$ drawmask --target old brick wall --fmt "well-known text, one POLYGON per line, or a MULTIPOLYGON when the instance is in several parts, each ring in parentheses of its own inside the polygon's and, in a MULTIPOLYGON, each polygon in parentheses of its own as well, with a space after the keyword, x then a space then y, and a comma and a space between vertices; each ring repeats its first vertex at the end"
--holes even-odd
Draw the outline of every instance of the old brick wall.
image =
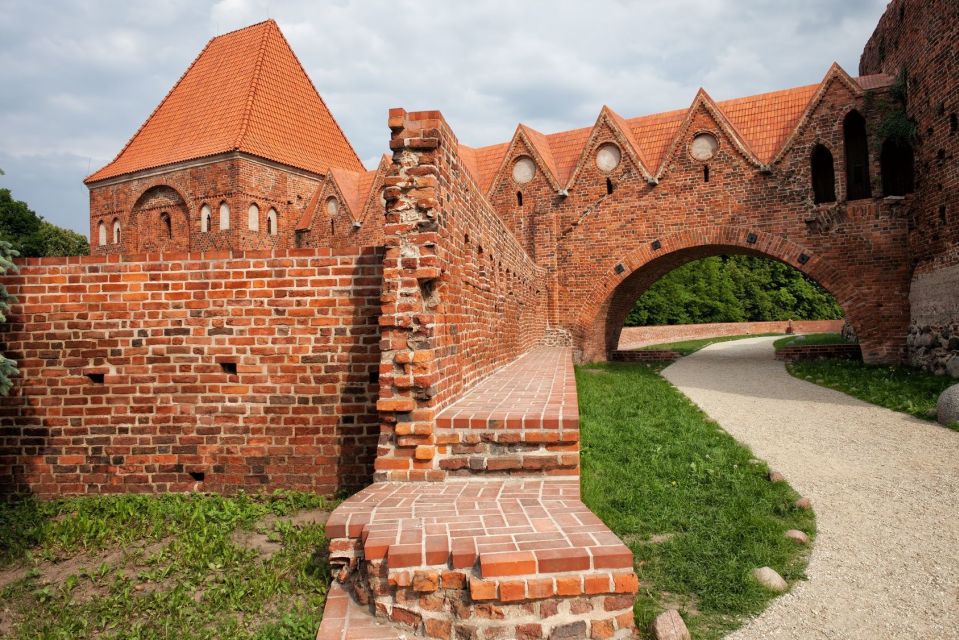
POLYGON ((383 253, 376 249, 338 253, 320 249, 271 252, 145 255, 122 261, 116 256, 25 260, 18 275, 3 276, 8 289, 17 297, 2 335, 3 351, 18 361, 21 374, 10 396, 0 400, 0 491, 50 495, 202 489, 221 491, 284 487, 332 493, 339 488, 356 489, 370 481, 378 428, 375 406, 379 360, 378 318, 383 253), (189 473, 206 474, 200 483, 189 473))
POLYGON ((378 477, 403 480, 440 479, 445 475, 436 465, 435 413, 477 381, 542 341, 547 326, 545 270, 537 267, 497 215, 459 158, 457 139, 439 112, 407 113, 400 108, 389 113, 394 161, 386 183, 387 214, 382 317, 382 346, 380 408, 384 423, 376 466, 378 477))
POLYGON ((917 125, 916 153, 917 192, 911 212, 909 240, 915 267, 910 293, 911 313, 909 356, 912 363, 940 373, 949 369, 959 376, 959 340, 954 338, 959 328, 959 310, 953 302, 959 298, 959 208, 959 54, 959 4, 951 0, 894 0, 890 4, 865 48, 860 63, 861 73, 903 74, 907 82, 907 112, 917 125))
POLYGON ((670 325, 631 327, 624 327, 620 336, 618 348, 622 350, 634 349, 645 346, 679 341, 724 336, 732 336, 771 333, 785 333, 791 324, 794 333, 840 333, 845 320, 816 320, 814 321, 783 321, 670 325))
POLYGON ((550 323, 569 329, 581 360, 603 359, 617 346, 624 316, 637 298, 657 279, 687 261, 718 254, 741 253, 770 257, 794 266, 820 283, 836 297, 859 336, 868 361, 899 361, 904 350, 908 318, 907 295, 910 271, 907 237, 908 201, 886 201, 882 196, 878 142, 869 137, 869 170, 874 198, 848 201, 845 180, 843 120, 853 109, 864 114, 868 131, 876 132, 886 96, 882 91, 866 92, 840 70, 833 69, 783 152, 767 166, 745 148, 704 93, 698 96, 660 166, 647 166, 630 152, 615 119, 604 111, 589 134, 569 185, 558 185, 543 162, 531 182, 518 186, 509 174, 517 158, 524 155, 537 158, 536 151, 520 129, 490 189, 489 198, 518 238, 533 249, 538 264, 550 272, 550 323), (837 203, 814 204, 810 160, 815 144, 827 145, 834 157, 837 203), (705 164, 692 158, 688 149, 694 134, 710 131, 720 143, 715 156, 705 164), (597 148, 610 141, 623 149, 622 160, 614 170, 604 173, 594 161, 597 148), (709 167, 709 180, 705 180, 704 165, 709 167), (523 193, 521 206, 516 191, 523 193))

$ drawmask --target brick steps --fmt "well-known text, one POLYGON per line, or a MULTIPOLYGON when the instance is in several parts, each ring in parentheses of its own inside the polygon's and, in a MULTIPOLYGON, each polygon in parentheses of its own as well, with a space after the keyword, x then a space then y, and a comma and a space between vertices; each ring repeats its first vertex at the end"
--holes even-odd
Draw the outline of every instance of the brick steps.
POLYGON ((632 607, 638 582, 632 568, 632 554, 605 525, 580 502, 577 479, 450 479, 444 484, 381 483, 373 485, 343 503, 329 518, 327 529, 336 578, 357 602, 367 605, 378 620, 391 622, 413 637, 546 638, 555 633, 570 638, 626 638, 633 633, 632 607))
POLYGON ((403 640, 413 637, 389 623, 376 618, 371 609, 356 602, 339 583, 334 582, 328 592, 321 625, 316 636, 317 640, 403 640))
POLYGON ((531 475, 579 475, 579 430, 505 430, 491 431, 450 429, 437 432, 438 454, 438 466, 452 476, 467 476, 480 474, 531 475))

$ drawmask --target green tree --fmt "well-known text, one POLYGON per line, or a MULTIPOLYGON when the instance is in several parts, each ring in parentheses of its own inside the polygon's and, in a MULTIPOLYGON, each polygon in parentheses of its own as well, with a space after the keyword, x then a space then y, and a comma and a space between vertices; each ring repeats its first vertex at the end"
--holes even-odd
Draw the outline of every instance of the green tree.
POLYGON ((47 221, 30 209, 26 203, 14 199, 9 189, 0 189, 0 240, 6 241, 19 256, 32 257, 78 255, 87 255, 89 251, 89 244, 85 236, 70 230, 59 227, 47 221))
MULTIPOLYGON (((12 378, 18 374, 16 362, 0 354, 0 395, 7 395, 12 385, 12 378)), ((12 259, 18 254, 9 242, 0 240, 0 273, 5 273, 9 271, 16 272, 17 268, 12 259)), ((12 297, 8 293, 4 284, 0 281, 0 324, 5 323, 12 297)))
POLYGON ((640 297, 627 317, 625 326, 780 320, 837 319, 843 316, 842 310, 833 297, 816 283, 794 268, 774 260, 752 256, 735 255, 711 257, 691 262, 677 268, 656 282, 640 297))

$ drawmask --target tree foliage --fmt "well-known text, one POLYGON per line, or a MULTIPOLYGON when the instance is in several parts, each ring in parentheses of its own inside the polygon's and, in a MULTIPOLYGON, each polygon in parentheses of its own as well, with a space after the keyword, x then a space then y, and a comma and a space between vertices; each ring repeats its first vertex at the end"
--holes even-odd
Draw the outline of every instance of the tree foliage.
MULTIPOLYGON (((18 373, 15 361, 7 358, 0 352, 0 395, 7 395, 12 385, 12 380, 18 373)), ((10 271, 16 272, 17 268, 12 259, 18 254, 9 242, 0 239, 0 274, 10 271)), ((6 315, 9 309, 9 303, 12 299, 3 283, 0 281, 0 324, 6 323, 6 315)))
POLYGON ((842 310, 832 295, 796 269, 775 260, 751 256, 736 255, 711 257, 688 263, 674 270, 653 284, 639 299, 626 319, 625 326, 787 320, 837 319, 843 317, 842 310))
POLYGON ((0 189, 0 239, 9 243, 19 256, 28 257, 86 255, 90 252, 87 237, 73 231, 59 227, 47 221, 30 209, 25 202, 14 200, 9 189, 0 189))

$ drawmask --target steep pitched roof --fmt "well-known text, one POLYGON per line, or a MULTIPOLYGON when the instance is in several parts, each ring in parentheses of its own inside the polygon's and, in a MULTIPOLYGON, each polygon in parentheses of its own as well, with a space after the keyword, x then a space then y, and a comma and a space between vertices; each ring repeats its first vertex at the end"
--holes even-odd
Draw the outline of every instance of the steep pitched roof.
POLYGON ((231 151, 240 151, 316 173, 323 173, 331 167, 360 172, 365 170, 359 158, 312 83, 275 22, 269 20, 212 39, 150 116, 112 162, 87 178, 88 183, 146 169, 231 151))

